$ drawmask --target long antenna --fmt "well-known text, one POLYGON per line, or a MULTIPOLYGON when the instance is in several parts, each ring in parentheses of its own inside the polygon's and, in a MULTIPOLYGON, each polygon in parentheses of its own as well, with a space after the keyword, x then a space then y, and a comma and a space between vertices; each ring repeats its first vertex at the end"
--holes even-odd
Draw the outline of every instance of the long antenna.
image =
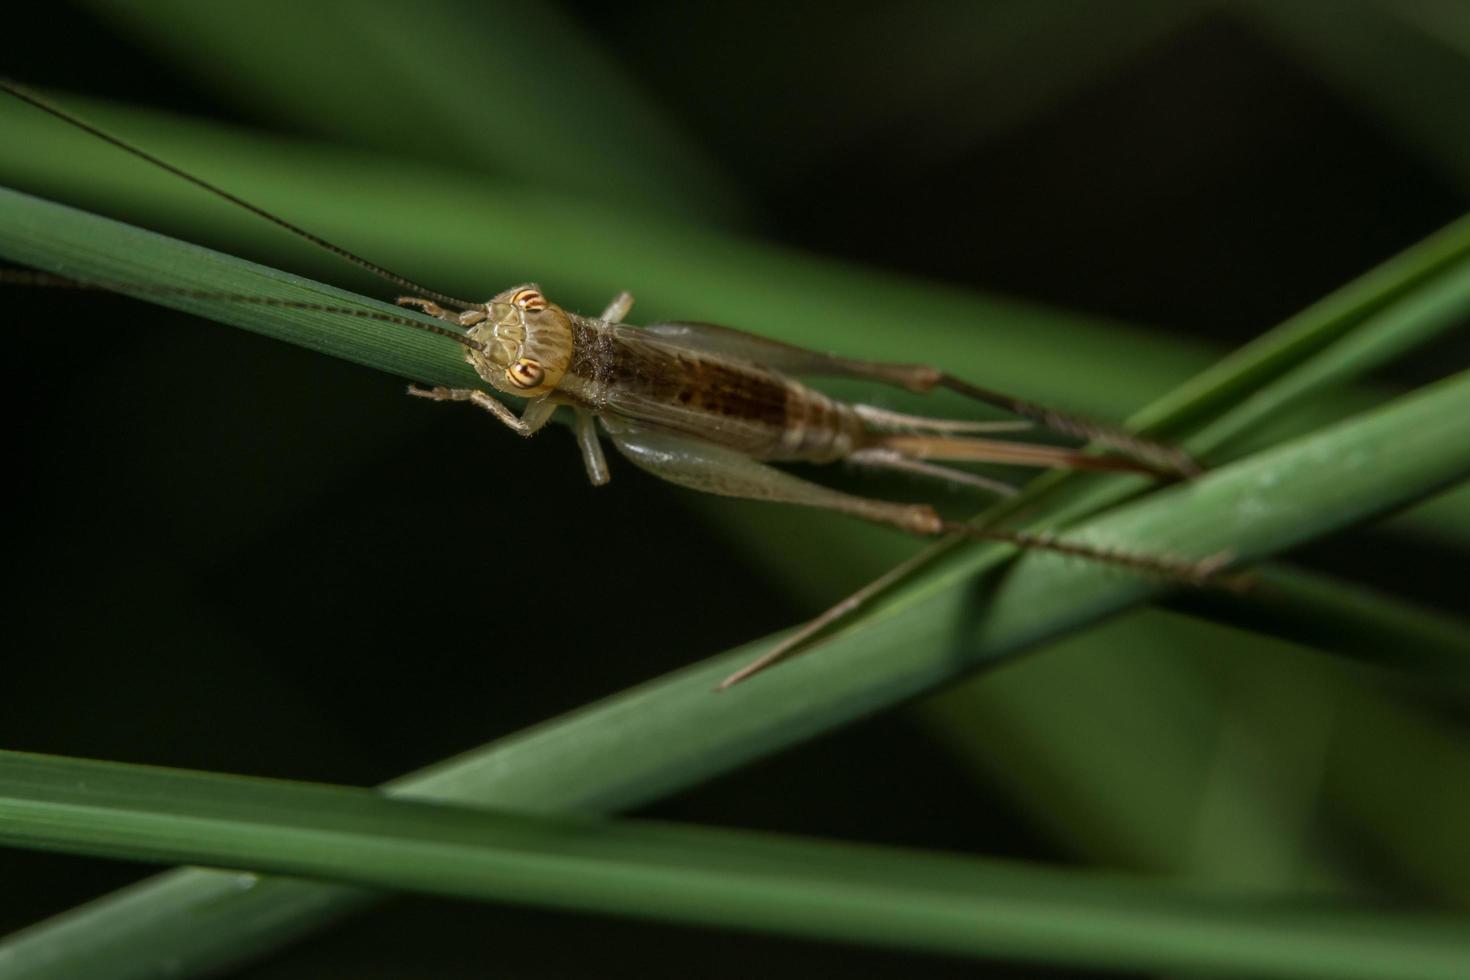
POLYGON ((0 269, 0 284, 83 290, 95 290, 125 295, 187 298, 285 308, 345 315, 411 327, 451 339, 463 346, 485 353, 485 347, 479 341, 451 328, 388 312, 246 294, 239 294, 161 285, 100 280, 81 281, 43 272, 14 269, 0 269))
POLYGON ((264 209, 151 154, 87 122, 7 79, 0 77, 0 89, 22 101, 228 202, 252 213, 287 231, 388 281, 441 303, 466 309, 479 305, 428 288, 351 252, 269 212, 264 209))

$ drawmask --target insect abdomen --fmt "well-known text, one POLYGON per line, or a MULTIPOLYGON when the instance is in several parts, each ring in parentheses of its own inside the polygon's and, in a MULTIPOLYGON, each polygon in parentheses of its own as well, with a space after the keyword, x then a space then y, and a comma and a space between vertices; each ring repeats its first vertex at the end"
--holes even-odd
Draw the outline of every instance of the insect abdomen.
POLYGON ((758 459, 827 462, 846 456, 863 434, 862 422, 844 405, 783 375, 758 366, 637 335, 636 329, 582 324, 574 358, 561 389, 595 412, 687 434, 740 451, 758 459))
POLYGON ((860 445, 866 428, 853 411, 845 405, 819 392, 787 380, 786 418, 780 454, 768 458, 806 461, 820 463, 836 461, 849 455, 860 445))

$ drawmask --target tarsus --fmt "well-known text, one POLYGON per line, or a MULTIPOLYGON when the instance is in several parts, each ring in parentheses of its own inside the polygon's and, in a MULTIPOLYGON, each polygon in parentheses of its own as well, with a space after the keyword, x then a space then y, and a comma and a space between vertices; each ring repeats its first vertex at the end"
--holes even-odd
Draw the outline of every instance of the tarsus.
POLYGON ((995 542, 1011 544, 1024 549, 1046 551, 1127 568, 1172 582, 1196 587, 1217 586, 1233 589, 1244 587, 1243 580, 1219 578, 1218 574, 1234 557, 1230 552, 1222 552, 1197 560, 1184 560, 1083 543, 1070 538, 1060 538, 1048 532, 1031 532, 984 527, 961 522, 945 522, 943 531, 995 542))

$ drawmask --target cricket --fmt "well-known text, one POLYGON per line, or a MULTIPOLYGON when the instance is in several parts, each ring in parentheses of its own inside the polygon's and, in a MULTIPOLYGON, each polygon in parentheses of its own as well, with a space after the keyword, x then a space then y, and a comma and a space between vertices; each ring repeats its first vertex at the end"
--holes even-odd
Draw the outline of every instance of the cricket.
MULTIPOLYGON (((439 293, 333 244, 86 121, 12 82, 0 78, 0 90, 405 289, 395 303, 433 319, 316 306, 312 309, 364 316, 434 333, 460 345, 464 358, 490 389, 408 386, 408 395, 432 401, 466 403, 487 412, 518 435, 529 437, 544 428, 559 408, 570 410, 575 439, 588 479, 596 487, 613 476, 603 444, 609 443, 625 461, 659 479, 699 492, 830 510, 925 537, 961 535, 1113 565, 1180 584, 1206 585, 1229 560, 1223 556, 1188 559, 1116 550, 1053 536, 945 520, 932 505, 857 495, 802 478, 777 464, 847 464, 869 471, 904 473, 939 484, 1002 496, 1018 488, 948 464, 965 463, 1142 474, 1164 481, 1188 480, 1203 469, 1183 451, 1108 425, 976 385, 921 363, 885 363, 809 350, 733 328, 694 321, 628 324, 634 297, 623 291, 595 317, 565 310, 531 282, 514 285, 481 302, 439 293), (967 421, 896 412, 867 402, 838 400, 799 380, 812 377, 853 378, 922 394, 944 389, 1011 414, 1016 421, 967 421), (1053 446, 997 437, 1034 426, 1096 447, 1053 446), (526 399, 519 414, 496 395, 526 399)), ((726 689, 798 651, 817 626, 849 614, 864 601, 860 592, 719 685, 726 689)), ((81 282, 40 272, 5 275, 9 283, 159 294, 168 290, 125 283, 81 282)), ((176 290, 220 301, 305 306, 278 300, 176 290)))

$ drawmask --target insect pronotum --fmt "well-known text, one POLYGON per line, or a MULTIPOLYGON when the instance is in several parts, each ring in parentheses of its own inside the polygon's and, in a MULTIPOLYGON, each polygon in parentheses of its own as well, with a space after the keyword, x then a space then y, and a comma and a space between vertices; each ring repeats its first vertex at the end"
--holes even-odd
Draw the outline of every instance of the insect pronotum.
MULTIPOLYGON (((1014 487, 936 461, 1145 473, 1163 478, 1190 478, 1201 468, 1181 451, 1084 418, 974 385, 931 366, 866 361, 808 350, 727 327, 695 322, 665 322, 636 327, 624 323, 634 297, 622 292, 596 318, 566 311, 531 283, 513 286, 480 303, 433 291, 326 240, 112 135, 2 78, 0 90, 414 293, 396 301, 443 321, 443 326, 408 317, 323 306, 312 308, 380 319, 444 336, 462 347, 465 358, 491 389, 528 400, 520 415, 482 388, 408 387, 413 397, 476 405, 524 437, 541 430, 560 406, 572 410, 576 438, 589 480, 597 486, 611 479, 602 441, 607 440, 632 464, 661 479, 702 492, 829 509, 924 536, 959 534, 1114 564, 1180 582, 1201 584, 1223 565, 1220 556, 1192 562, 1096 547, 1067 539, 947 521, 927 504, 898 502, 846 493, 796 476, 772 463, 853 463, 994 493, 1014 493, 1014 487), (853 377, 926 393, 942 387, 1016 415, 1021 422, 967 422, 894 412, 870 404, 837 400, 795 379, 802 375, 853 377), (995 433, 1034 425, 1107 447, 1117 455, 997 439, 995 433)), ((42 273, 8 272, 2 279, 13 283, 125 290, 135 294, 168 294, 299 307, 311 304, 99 281, 80 282, 42 273)), ((727 688, 793 652, 813 631, 855 608, 871 591, 864 589, 723 683, 727 688)))

